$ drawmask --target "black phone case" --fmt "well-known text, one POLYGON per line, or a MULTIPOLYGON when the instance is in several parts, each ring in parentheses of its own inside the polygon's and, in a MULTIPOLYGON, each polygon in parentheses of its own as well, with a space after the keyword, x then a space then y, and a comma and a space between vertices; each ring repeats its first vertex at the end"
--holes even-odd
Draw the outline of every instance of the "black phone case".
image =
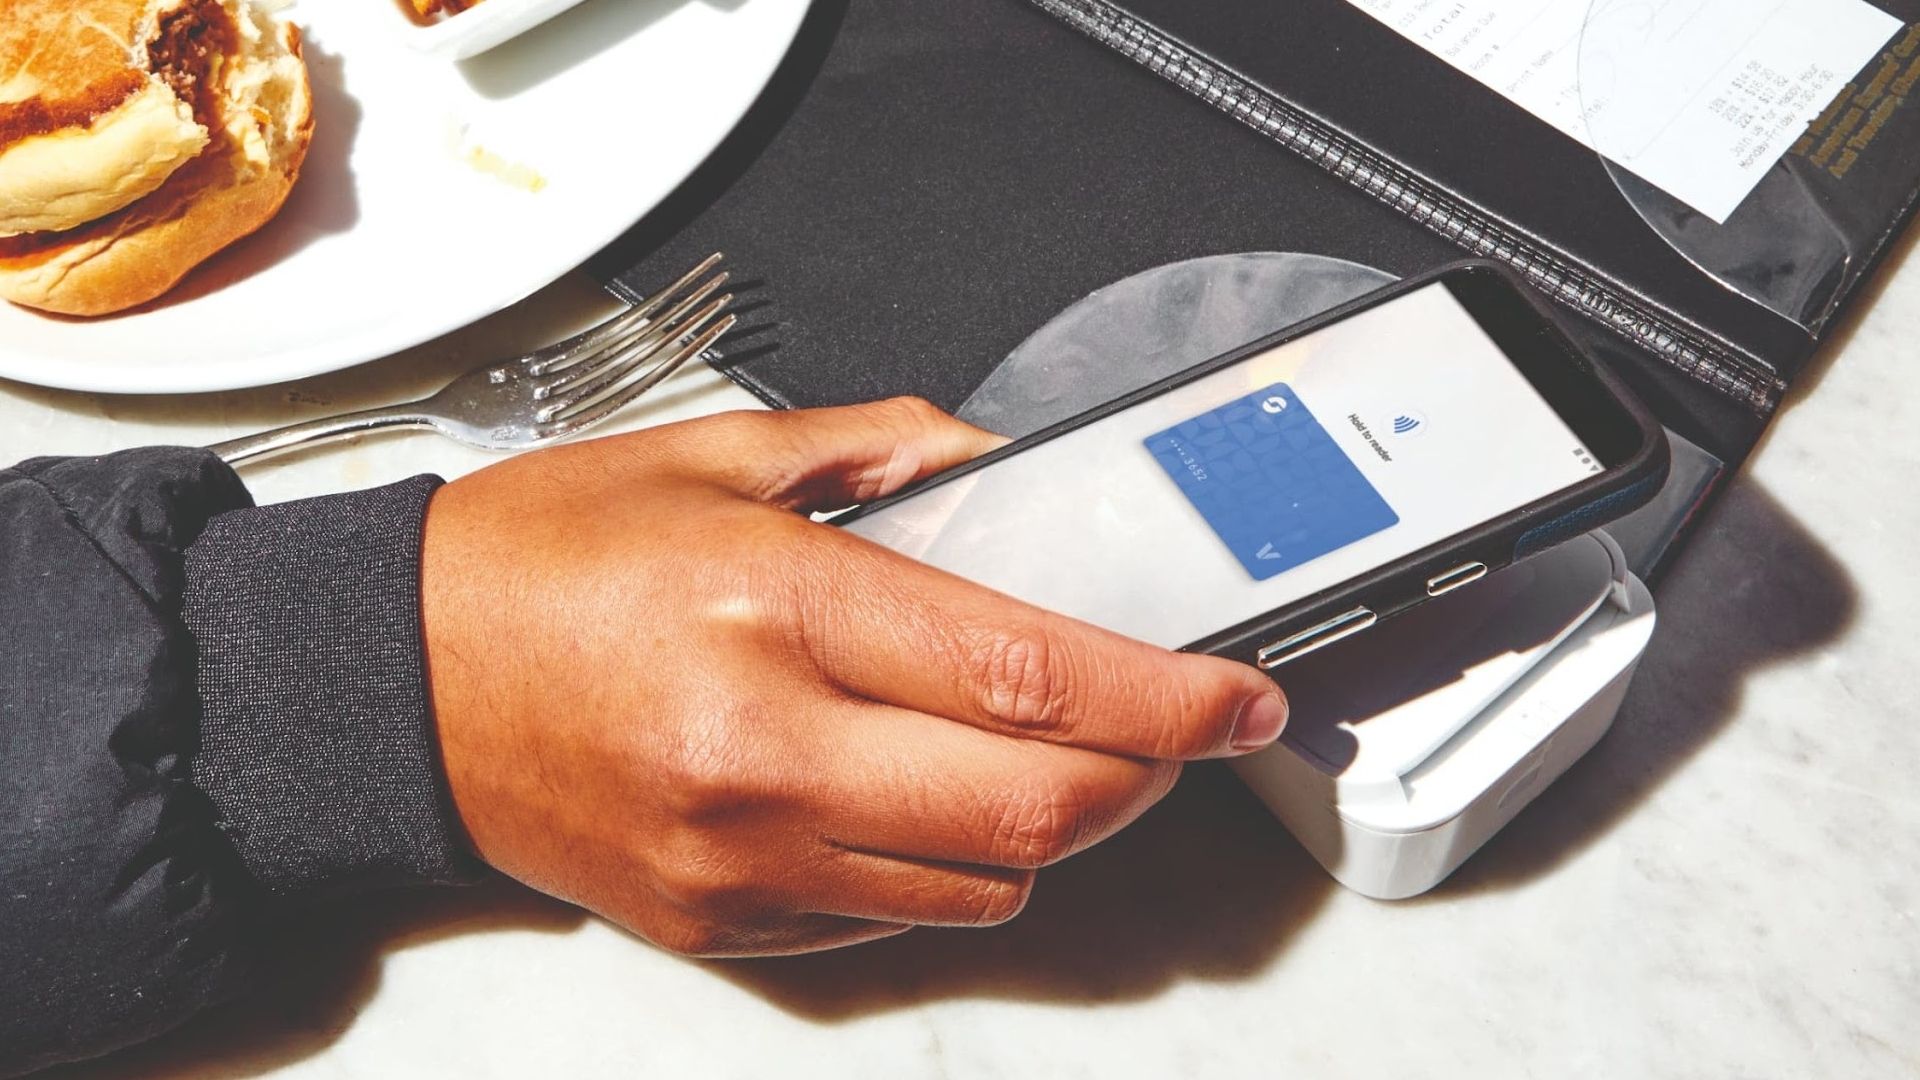
POLYGON ((1637 435, 1636 448, 1627 459, 1586 481, 1358 577, 1187 645, 1183 651, 1206 653, 1271 668, 1261 654, 1271 646, 1361 609, 1384 621, 1429 599, 1428 582, 1466 563, 1479 563, 1492 572, 1591 530, 1642 505, 1658 491, 1666 476, 1670 452, 1662 428, 1643 404, 1604 366, 1593 362, 1565 333, 1561 322, 1497 264, 1470 260, 1452 264, 1374 292, 1301 324, 1246 345, 1100 407, 1016 441, 882 500, 874 501, 835 519, 842 525, 959 478, 1372 307, 1459 273, 1491 273, 1507 283, 1538 319, 1540 330, 1590 384, 1595 406, 1610 404, 1621 412, 1637 435))

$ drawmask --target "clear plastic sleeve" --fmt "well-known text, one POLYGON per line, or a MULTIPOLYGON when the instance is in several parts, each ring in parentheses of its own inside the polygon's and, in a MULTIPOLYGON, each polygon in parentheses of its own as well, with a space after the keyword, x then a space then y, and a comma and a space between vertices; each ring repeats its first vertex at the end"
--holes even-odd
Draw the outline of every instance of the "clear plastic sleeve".
POLYGON ((1013 351, 957 411, 962 419, 1010 437, 1019 437, 1067 419, 1247 343, 1299 323, 1398 280, 1383 271, 1326 256, 1268 252, 1213 256, 1156 267, 1101 289, 1058 315, 1013 351))
MULTIPOLYGON (((1668 244, 1724 286, 1813 332, 1819 332, 1865 267, 1915 181, 1912 154, 1900 152, 1901 128, 1913 125, 1901 90, 1920 67, 1920 32, 1905 26, 1862 72, 1819 73, 1816 60, 1800 66, 1775 51, 1771 60, 1746 50, 1740 34, 1700 34, 1702 25, 1755 28, 1791 4, 1756 4, 1751 0, 1593 0, 1579 44, 1579 94, 1589 136, 1627 202, 1668 244), (1647 160, 1655 143, 1663 143, 1670 171, 1676 150, 1699 153, 1702 169, 1747 145, 1766 146, 1766 133, 1791 132, 1795 141, 1721 223, 1644 179, 1629 163, 1647 160), (1811 85, 1831 85, 1836 76, 1845 89, 1810 100, 1811 85), (1696 143, 1686 143, 1688 132, 1708 133, 1696 143), (1712 128, 1698 122, 1705 116, 1720 121, 1712 128)), ((1876 7, 1896 16, 1908 0, 1883 0, 1876 7)))

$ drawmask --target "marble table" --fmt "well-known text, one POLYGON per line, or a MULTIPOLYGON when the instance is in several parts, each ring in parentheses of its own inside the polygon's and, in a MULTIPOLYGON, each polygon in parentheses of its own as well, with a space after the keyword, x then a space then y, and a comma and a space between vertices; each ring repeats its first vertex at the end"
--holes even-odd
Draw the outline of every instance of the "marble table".
MULTIPOLYGON (((1123 836, 1045 875, 1029 913, 1001 930, 917 932, 878 945, 810 958, 717 964, 676 959, 577 911, 509 885, 363 899, 299 927, 253 997, 158 1042, 70 1075, 189 1077, 531 1076, 778 1077, 1171 1077, 1198 1076, 1887 1077, 1920 1075, 1920 711, 1913 701, 1920 586, 1909 563, 1919 531, 1920 387, 1910 363, 1920 331, 1920 263, 1908 248, 1884 277, 1873 309, 1840 336, 1663 585, 1659 634, 1614 733, 1443 887, 1420 900, 1384 905, 1338 889, 1224 769, 1196 768, 1167 802, 1123 836)), ((261 390, 186 399, 115 398, 0 386, 0 457, 91 452, 155 441, 200 442, 429 388, 489 354, 545 340, 608 309, 593 284, 578 276, 449 339, 359 370, 261 390)), ((394 435, 258 466, 246 475, 263 502, 386 481, 424 470, 457 475, 489 460, 425 435, 394 435)), ((678 379, 625 421, 631 427, 753 402, 742 391, 703 371, 678 379)))

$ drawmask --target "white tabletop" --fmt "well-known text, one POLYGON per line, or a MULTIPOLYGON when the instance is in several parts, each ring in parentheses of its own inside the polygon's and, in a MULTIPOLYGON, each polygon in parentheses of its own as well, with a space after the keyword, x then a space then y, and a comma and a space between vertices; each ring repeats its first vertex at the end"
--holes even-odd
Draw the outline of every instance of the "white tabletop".
MULTIPOLYGON (((367 899, 300 929, 250 1001, 85 1073, 118 1076, 597 1076, 710 1077, 1643 1076, 1893 1077, 1920 1074, 1920 710, 1911 702, 1920 590, 1908 561, 1920 529, 1920 440, 1911 429, 1920 401, 1910 353, 1920 334, 1920 260, 1907 255, 1859 326, 1836 342, 1660 590, 1661 630, 1614 733, 1449 882, 1423 900, 1384 905, 1339 890, 1223 769, 1195 769, 1168 802, 1123 836, 1045 875, 1029 913, 1001 930, 916 932, 879 945, 799 960, 712 964, 675 959, 576 911, 508 885, 367 899)), ((546 338, 607 308, 591 284, 578 276, 453 339, 359 370, 265 390, 186 399, 122 399, 0 386, 0 458, 212 439, 425 389, 493 352, 546 338)), ((314 453, 246 473, 263 502, 381 482, 426 470, 458 475, 489 460, 429 436, 397 435, 314 453)), ((744 393, 705 371, 670 384, 627 427, 753 403, 744 393)))

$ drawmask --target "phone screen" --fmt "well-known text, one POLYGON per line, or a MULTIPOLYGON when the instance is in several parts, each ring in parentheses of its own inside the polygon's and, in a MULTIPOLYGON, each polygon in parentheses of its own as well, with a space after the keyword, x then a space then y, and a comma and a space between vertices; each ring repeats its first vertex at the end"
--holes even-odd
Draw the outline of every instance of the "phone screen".
POLYGON ((1573 485, 1604 468, 1442 282, 1418 289, 849 522, 847 529, 935 566, 1037 605, 1166 647, 1183 647, 1422 549, 1573 485))

